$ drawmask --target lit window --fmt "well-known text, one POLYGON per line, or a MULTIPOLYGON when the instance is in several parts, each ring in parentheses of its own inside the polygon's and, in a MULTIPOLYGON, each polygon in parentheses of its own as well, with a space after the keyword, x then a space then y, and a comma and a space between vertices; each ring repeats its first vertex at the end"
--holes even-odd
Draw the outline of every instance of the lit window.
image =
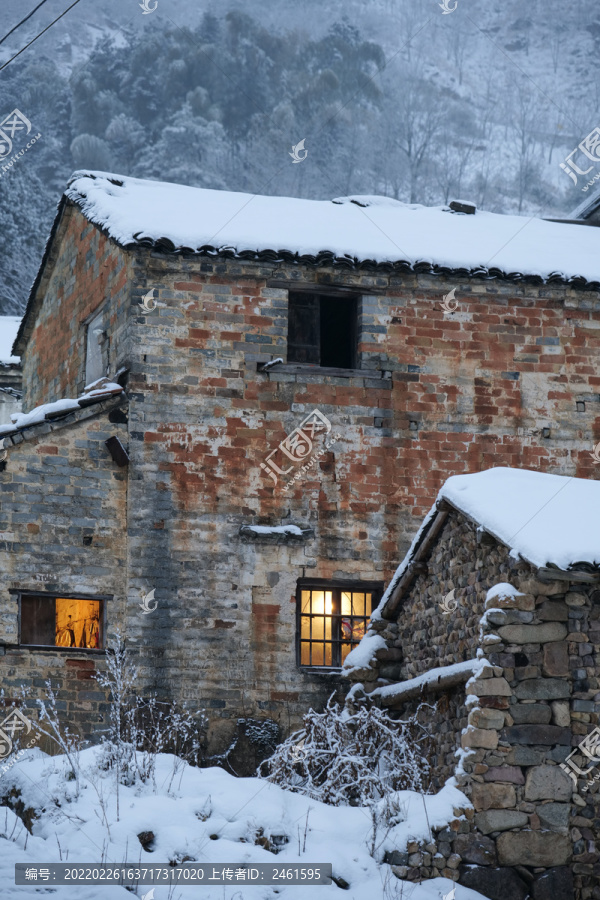
POLYGON ((351 588, 302 585, 299 590, 299 666, 340 667, 351 649, 358 644, 365 633, 370 615, 374 605, 374 591, 357 586, 351 588))
POLYGON ((45 595, 22 595, 21 600, 20 629, 20 644, 28 646, 45 646, 69 648, 102 649, 103 645, 102 610, 103 601, 74 598, 64 598, 45 595))

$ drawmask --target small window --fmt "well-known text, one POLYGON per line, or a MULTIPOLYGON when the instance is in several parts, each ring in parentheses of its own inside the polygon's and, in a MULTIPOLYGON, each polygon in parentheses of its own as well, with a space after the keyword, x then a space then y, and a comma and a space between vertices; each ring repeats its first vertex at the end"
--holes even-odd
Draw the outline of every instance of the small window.
POLYGON ((42 594, 21 596, 20 643, 26 646, 42 646, 72 648, 103 649, 102 600, 54 597, 42 594))
POLYGON ((104 310, 95 316, 87 325, 86 363, 85 380, 86 385, 87 385, 101 378, 107 374, 108 364, 108 341, 106 332, 104 326, 104 310))
POLYGON ((324 367, 351 368, 356 367, 357 321, 357 302, 355 297, 335 297, 304 292, 289 292, 288 334, 288 362, 303 363, 324 367))
POLYGON ((359 585, 351 588, 301 585, 298 592, 299 620, 299 645, 298 662, 300 666, 340 667, 352 648, 358 644, 365 633, 369 619, 375 603, 375 590, 367 590, 359 585))

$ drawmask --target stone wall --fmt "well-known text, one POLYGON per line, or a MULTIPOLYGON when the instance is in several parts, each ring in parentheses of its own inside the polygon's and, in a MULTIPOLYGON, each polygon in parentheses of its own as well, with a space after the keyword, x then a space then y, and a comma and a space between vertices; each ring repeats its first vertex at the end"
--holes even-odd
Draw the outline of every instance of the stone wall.
MULTIPOLYGON (((599 723, 600 685, 597 663, 600 650, 600 592, 594 583, 542 582, 527 564, 511 559, 508 550, 480 532, 458 512, 452 511, 424 564, 425 570, 408 586, 393 620, 374 623, 387 642, 367 669, 357 670, 352 677, 363 682, 365 693, 403 717, 415 711, 420 701, 438 704, 435 712, 424 713, 437 743, 430 755, 434 773, 432 789, 437 790, 456 767, 456 750, 462 749, 458 783, 475 808, 461 812, 446 836, 435 838, 434 846, 395 857, 399 875, 416 881, 450 868, 460 882, 498 900, 524 900, 530 890, 536 900, 587 900, 600 897, 600 794, 592 774, 573 783, 560 764, 599 723), (398 684, 396 701, 379 693, 383 686, 406 681, 433 668, 461 662, 466 647, 472 659, 480 647, 489 664, 463 687, 433 688, 418 698, 401 701, 406 684, 398 684), (459 610, 448 617, 438 604, 453 587, 459 610), (519 593, 502 590, 486 599, 487 592, 498 583, 510 583, 519 593), (391 654, 402 675, 400 679, 388 668, 391 654)), ((585 770, 590 761, 577 761, 585 770)))
POLYGON ((116 466, 103 443, 109 437, 116 434, 126 444, 126 417, 120 400, 110 400, 71 413, 53 422, 31 426, 11 437, 18 445, 9 447, 7 461, 0 464, 0 568, 3 574, 0 590, 0 683, 5 692, 4 706, 20 703, 20 687, 26 689, 26 708, 36 710, 35 697, 45 697, 45 682, 49 678, 58 695, 58 710, 65 716, 72 732, 87 740, 105 726, 109 700, 92 678, 97 666, 105 664, 102 651, 67 649, 29 649, 19 647, 18 598, 20 590, 53 595, 103 595, 109 597, 106 619, 110 634, 125 624, 128 583, 126 559, 125 509, 127 488, 126 471, 116 466))

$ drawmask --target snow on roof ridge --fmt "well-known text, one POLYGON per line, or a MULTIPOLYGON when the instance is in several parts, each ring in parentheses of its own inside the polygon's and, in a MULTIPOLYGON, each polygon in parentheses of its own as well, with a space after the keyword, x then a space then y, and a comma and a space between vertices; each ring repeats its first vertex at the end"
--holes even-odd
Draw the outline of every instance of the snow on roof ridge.
POLYGON ((438 501, 445 500, 473 520, 511 549, 513 555, 524 559, 536 568, 551 566, 566 571, 581 562, 600 567, 600 481, 507 467, 496 467, 473 474, 450 476, 438 494, 438 501))
POLYGON ((440 271, 445 274, 459 270, 461 277, 488 273, 517 280, 575 280, 578 285, 600 282, 600 231, 535 218, 478 211, 472 216, 447 216, 444 207, 428 207, 365 194, 332 200, 313 200, 222 191, 140 179, 103 172, 78 170, 70 179, 64 196, 79 206, 86 218, 100 226, 123 247, 141 242, 169 249, 186 248, 194 252, 217 253, 227 249, 248 258, 261 253, 289 254, 309 263, 322 253, 345 261, 440 271))

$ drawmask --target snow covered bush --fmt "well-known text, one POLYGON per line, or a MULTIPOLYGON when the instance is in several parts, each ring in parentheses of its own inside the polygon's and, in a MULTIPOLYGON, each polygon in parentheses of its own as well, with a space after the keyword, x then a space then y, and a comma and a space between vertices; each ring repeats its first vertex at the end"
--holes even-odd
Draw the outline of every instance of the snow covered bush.
POLYGON ((429 766, 423 755, 417 735, 420 727, 415 718, 408 721, 393 720, 386 712, 376 707, 361 706, 353 714, 330 700, 322 714, 310 710, 304 718, 305 728, 291 735, 259 769, 259 775, 285 788, 332 805, 374 806, 392 792, 403 790, 424 791, 428 780, 429 766))
POLYGON ((191 712, 185 706, 179 707, 159 701, 153 697, 146 699, 137 694, 138 673, 121 635, 118 631, 106 657, 106 671, 95 676, 100 686, 110 691, 110 713, 108 731, 102 735, 102 747, 99 761, 101 768, 115 770, 117 784, 131 785, 138 781, 144 783, 154 780, 157 754, 172 753, 173 769, 168 788, 170 790, 174 779, 186 762, 198 764, 201 760, 207 720, 202 711, 191 712))

